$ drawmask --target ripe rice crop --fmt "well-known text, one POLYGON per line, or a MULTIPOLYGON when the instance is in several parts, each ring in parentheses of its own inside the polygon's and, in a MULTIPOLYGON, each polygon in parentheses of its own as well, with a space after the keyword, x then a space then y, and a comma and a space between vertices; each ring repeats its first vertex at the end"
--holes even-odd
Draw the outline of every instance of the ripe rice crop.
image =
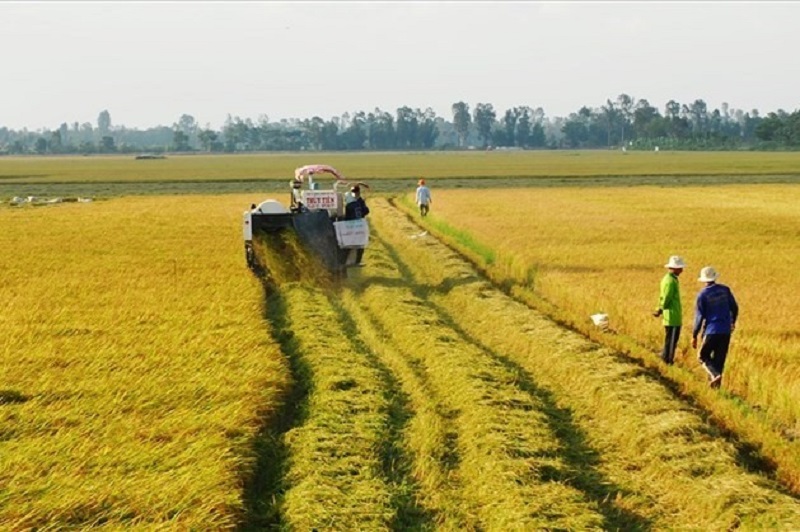
POLYGON ((757 186, 599 188, 497 191, 438 191, 433 213, 425 222, 431 230, 446 237, 519 295, 562 321, 603 342, 633 354, 660 369, 715 413, 728 426, 768 449, 767 455, 780 463, 780 477, 800 491, 800 396, 797 325, 800 314, 800 282, 795 265, 799 263, 800 219, 800 187, 761 185, 757 186), (721 272, 720 282, 733 288, 741 309, 724 378, 724 389, 720 394, 704 388, 705 377, 690 346, 694 299, 702 284, 696 281, 701 267, 711 264, 721 272), (663 266, 671 254, 682 254, 689 266, 680 278, 684 321, 676 368, 665 368, 656 363, 663 336, 661 322, 650 315, 657 303, 659 281, 666 271, 663 266), (602 333, 591 324, 589 316, 599 311, 609 314, 613 334, 602 333), (484 248, 491 250, 490 261, 484 248))
MULTIPOLYGON (((435 309, 439 319, 423 336, 441 339, 435 326, 446 323, 516 373, 515 383, 526 393, 540 398, 540 407, 531 411, 531 419, 545 419, 555 439, 553 470, 531 466, 548 480, 556 479, 580 491, 585 500, 596 502, 604 529, 701 529, 705 530, 782 528, 793 529, 800 525, 800 505, 794 497, 783 494, 773 482, 745 468, 740 451, 706 420, 703 412, 686 402, 653 372, 609 349, 564 328, 506 294, 485 280, 457 254, 430 236, 419 236, 419 227, 379 202, 373 202, 374 228, 394 259, 391 268, 384 267, 384 252, 367 260, 377 262, 378 277, 362 280, 365 293, 396 288, 400 297, 400 283, 388 283, 387 269, 401 272, 403 279, 425 302, 415 319, 425 319, 428 309, 435 309)), ((393 308, 402 308, 407 296, 386 310, 400 336, 409 321, 394 318, 393 308)), ((473 375, 483 374, 479 367, 463 358, 462 368, 473 375)), ((514 406, 497 404, 495 415, 509 415, 514 406)), ((472 432, 460 432, 459 445, 470 446, 472 432)), ((456 370, 452 370, 450 400, 456 400, 456 370)), ((451 195, 439 193, 437 205, 443 210, 451 195)), ((456 345, 449 356, 461 356, 461 345, 456 345)), ((514 523, 506 523, 497 529, 511 528, 514 523)), ((417 342, 421 352, 427 344, 417 342)), ((467 418, 465 406, 461 417, 467 418)))
POLYGON ((8 530, 77 528, 93 526, 192 529, 233 528, 246 510, 242 488, 255 469, 254 436, 273 417, 289 385, 289 370, 264 321, 263 289, 244 267, 239 220, 247 198, 162 197, 125 199, 37 208, 0 208, 0 245, 4 251, 0 271, 3 299, 0 326, 4 336, 0 353, 0 526, 8 530))
POLYGON ((79 183, 176 182, 286 180, 291 179, 295 167, 316 162, 330 163, 352 179, 409 179, 411 184, 420 177, 447 179, 540 177, 667 176, 797 175, 800 167, 800 152, 668 152, 564 151, 475 152, 304 153, 189 155, 169 155, 166 159, 138 160, 131 156, 53 157, 0 157, 0 180, 4 183, 79 183))

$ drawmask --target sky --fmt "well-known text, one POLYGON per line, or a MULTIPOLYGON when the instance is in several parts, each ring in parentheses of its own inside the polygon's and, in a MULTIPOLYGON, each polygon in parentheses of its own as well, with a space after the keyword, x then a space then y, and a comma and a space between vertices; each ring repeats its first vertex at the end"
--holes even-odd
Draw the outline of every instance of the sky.
POLYGON ((696 99, 705 99, 710 111, 726 102, 733 108, 765 112, 800 109, 800 2, 456 2, 333 2, 0 2, 0 127, 55 130, 62 123, 96 123, 100 112, 108 109, 113 125, 140 129, 176 123, 182 114, 192 115, 200 125, 220 129, 228 115, 256 120, 265 114, 270 121, 318 116, 326 120, 346 112, 382 110, 394 114, 398 107, 429 108, 451 121, 453 102, 491 103, 499 116, 514 106, 542 107, 548 117, 566 116, 583 106, 598 107, 622 93, 648 101, 662 111, 670 99, 689 104, 696 99))

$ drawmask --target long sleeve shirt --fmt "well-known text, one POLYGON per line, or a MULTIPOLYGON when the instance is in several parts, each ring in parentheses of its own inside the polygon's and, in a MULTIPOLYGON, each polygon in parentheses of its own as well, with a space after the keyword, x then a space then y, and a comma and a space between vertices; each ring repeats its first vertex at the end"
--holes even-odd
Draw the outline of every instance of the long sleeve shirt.
POLYGON ((682 322, 682 310, 680 296, 678 277, 669 271, 662 279, 660 285, 660 295, 658 308, 663 310, 663 322, 665 326, 681 326, 682 322))
POLYGON ((714 283, 702 289, 698 294, 696 302, 693 337, 697 337, 705 324, 704 335, 713 334, 730 334, 738 316, 739 307, 731 291, 727 286, 714 283))
POLYGON ((345 208, 345 219, 348 220, 358 219, 366 217, 370 212, 367 206, 365 201, 360 197, 356 197, 356 199, 348 203, 345 208))
POLYGON ((430 189, 426 186, 422 185, 417 188, 416 193, 416 203, 421 204, 428 205, 431 201, 431 194, 430 189))

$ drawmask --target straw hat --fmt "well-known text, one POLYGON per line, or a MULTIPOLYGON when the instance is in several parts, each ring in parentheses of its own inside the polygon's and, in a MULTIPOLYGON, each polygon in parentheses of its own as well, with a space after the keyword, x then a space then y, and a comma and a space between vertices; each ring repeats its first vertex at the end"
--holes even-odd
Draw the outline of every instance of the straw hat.
POLYGON ((719 276, 719 274, 712 266, 708 266, 701 269, 700 275, 697 281, 704 282, 712 282, 716 281, 719 276))
POLYGON ((673 269, 682 269, 686 267, 686 265, 682 257, 676 255, 670 257, 668 263, 663 267, 673 269))

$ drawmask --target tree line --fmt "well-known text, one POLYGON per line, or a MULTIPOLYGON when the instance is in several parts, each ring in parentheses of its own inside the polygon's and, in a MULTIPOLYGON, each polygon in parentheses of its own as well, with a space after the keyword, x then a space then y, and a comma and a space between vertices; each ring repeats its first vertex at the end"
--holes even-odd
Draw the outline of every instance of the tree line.
POLYGON ((159 126, 142 130, 113 125, 108 109, 99 113, 96 123, 63 123, 55 130, 17 131, 0 126, 0 154, 61 154, 197 152, 413 150, 482 149, 590 149, 609 148, 698 150, 713 149, 800 149, 800 109, 790 113, 780 109, 762 117, 758 110, 744 111, 723 103, 721 108, 710 110, 703 99, 683 104, 674 100, 667 101, 662 111, 645 100, 622 94, 598 107, 584 106, 565 117, 547 117, 542 107, 516 106, 499 113, 491 103, 478 103, 472 108, 463 101, 452 104, 450 120, 440 117, 431 109, 401 107, 392 113, 377 108, 371 112, 344 113, 326 120, 320 117, 271 121, 266 114, 255 119, 228 116, 221 129, 199 125, 193 116, 184 113, 172 126, 159 126))

